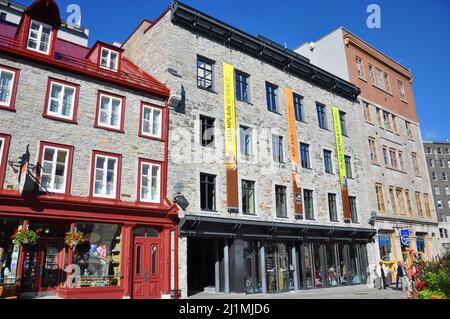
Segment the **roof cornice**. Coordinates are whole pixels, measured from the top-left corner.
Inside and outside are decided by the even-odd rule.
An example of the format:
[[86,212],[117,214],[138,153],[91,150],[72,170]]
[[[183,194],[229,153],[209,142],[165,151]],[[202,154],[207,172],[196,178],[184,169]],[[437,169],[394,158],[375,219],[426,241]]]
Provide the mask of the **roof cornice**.
[[343,37],[345,46],[351,44],[370,55],[380,62],[393,69],[402,75],[410,81],[414,78],[409,69],[394,60],[370,45],[345,29],[343,29],[344,31]]
[[172,22],[194,32],[198,33],[264,61],[291,74],[299,77],[311,83],[351,100],[356,100],[361,91],[358,87],[310,63],[308,59],[291,50],[285,48],[273,42],[262,37],[256,37],[235,28],[178,1],[174,1],[172,6],[171,17]]

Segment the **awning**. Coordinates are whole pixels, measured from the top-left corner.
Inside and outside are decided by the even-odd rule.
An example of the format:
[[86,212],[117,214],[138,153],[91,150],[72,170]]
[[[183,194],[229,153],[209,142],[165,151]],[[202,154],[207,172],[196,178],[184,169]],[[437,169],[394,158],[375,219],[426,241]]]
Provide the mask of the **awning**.
[[320,225],[258,221],[226,218],[220,218],[204,216],[187,215],[180,220],[180,231],[182,235],[190,237],[209,237],[250,239],[261,240],[320,240],[324,241],[331,240],[356,241],[372,241],[376,233],[376,229],[366,228],[342,227],[336,227]]

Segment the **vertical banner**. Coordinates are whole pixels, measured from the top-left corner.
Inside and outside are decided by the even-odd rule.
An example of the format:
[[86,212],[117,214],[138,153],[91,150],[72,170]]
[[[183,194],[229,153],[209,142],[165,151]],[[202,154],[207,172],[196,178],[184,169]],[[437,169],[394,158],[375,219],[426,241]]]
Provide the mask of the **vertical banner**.
[[223,63],[224,83],[224,98],[225,130],[225,145],[226,167],[227,202],[228,210],[229,213],[239,213],[238,184],[237,148],[236,126],[235,103],[235,91],[234,72],[234,68],[231,64]]
[[288,128],[290,151],[290,157],[292,168],[292,177],[294,197],[294,209],[296,218],[303,219],[303,212],[302,193],[300,175],[300,159],[299,146],[297,136],[296,122],[295,117],[293,96],[293,92],[291,88],[287,87],[285,89],[286,106],[286,110],[288,122]]
[[346,167],[345,162],[345,158],[343,138],[341,125],[340,118],[340,112],[339,107],[333,106],[332,110],[333,114],[333,119],[335,131],[338,162],[340,178],[340,183],[342,196],[343,208],[344,222],[349,223],[351,222],[350,202],[348,188]]

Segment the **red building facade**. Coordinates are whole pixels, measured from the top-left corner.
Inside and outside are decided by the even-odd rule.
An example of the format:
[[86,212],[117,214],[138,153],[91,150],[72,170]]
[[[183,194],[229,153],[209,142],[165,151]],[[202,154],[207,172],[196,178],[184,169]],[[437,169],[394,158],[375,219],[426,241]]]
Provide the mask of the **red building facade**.
[[[170,92],[165,86],[123,57],[121,48],[99,41],[91,49],[57,38],[61,20],[58,7],[53,0],[38,0],[26,9],[18,26],[0,21],[0,285],[14,285],[19,296],[50,294],[66,298],[162,298],[170,296],[171,290],[177,289],[177,279],[172,287],[172,277],[177,277],[177,246],[173,239],[177,237],[178,209],[166,196],[168,117],[167,100]],[[12,237],[18,231],[39,236],[35,244],[13,242]],[[72,248],[68,239],[71,233],[84,237]]]

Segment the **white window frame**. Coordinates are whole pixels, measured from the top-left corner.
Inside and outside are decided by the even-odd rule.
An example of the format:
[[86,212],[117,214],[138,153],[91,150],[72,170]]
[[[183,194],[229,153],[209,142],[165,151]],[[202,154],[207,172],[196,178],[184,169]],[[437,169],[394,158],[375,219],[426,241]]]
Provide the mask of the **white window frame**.
[[[106,94],[107,93],[100,93],[100,96],[98,106],[98,117],[97,122],[96,124],[100,127],[104,127],[113,129],[118,130],[120,130],[122,125],[122,119],[123,113],[122,115],[123,107],[123,99],[121,98]],[[112,114],[112,106],[113,100],[117,100],[120,101],[119,108],[119,112],[118,125],[116,126],[111,125]],[[102,100],[104,98],[109,98],[110,100],[108,104],[108,110],[107,108],[108,118],[108,123],[105,123],[101,122],[101,116],[102,108],[101,110]]]
[[[101,48],[100,57],[100,67],[102,68],[116,72],[118,71],[119,59],[119,52],[105,47],[103,47]],[[116,54],[116,58],[115,63],[112,67],[112,55],[115,54]],[[106,58],[102,57],[105,50],[107,53],[107,54]],[[107,65],[105,66],[102,64],[103,60],[104,59],[106,59],[106,63]]]
[[[41,175],[40,191],[49,191],[49,192],[65,194],[66,193],[67,177],[68,167],[69,163],[68,163],[70,155],[70,150],[66,148],[56,147],[54,146],[44,145],[42,153],[41,163],[42,167],[41,171]],[[52,186],[51,188],[43,188],[41,185],[42,181],[42,177],[44,173],[44,165],[46,150],[50,149],[54,150],[54,156],[52,162],[52,171],[49,175],[51,176],[51,184],[55,185],[54,184],[56,175],[56,170],[58,154],[61,150],[62,151],[67,153],[64,165],[65,165],[64,170],[64,182],[61,190],[56,189]]]
[[406,102],[406,94],[404,84],[403,82],[399,80],[398,83],[400,94],[401,100]]
[[[141,130],[141,132],[142,136],[157,138],[162,138],[162,122],[163,112],[161,108],[154,107],[148,104],[143,103],[142,106]],[[153,134],[150,132],[145,132],[144,129],[144,125],[145,119],[144,114],[147,108],[151,110],[150,118],[149,123],[150,121],[150,131],[153,131],[154,125],[154,117],[155,111],[160,112],[159,123],[158,122],[159,129],[157,134]]]
[[[49,94],[47,108],[47,114],[50,115],[60,118],[71,120],[73,119],[76,99],[77,91],[77,87],[73,85],[64,84],[56,81],[51,81],[50,84]],[[62,114],[62,107],[64,99],[65,91],[68,87],[74,90],[73,97],[72,95],[71,108],[70,115],[66,116]],[[56,99],[52,97],[52,92],[54,85],[57,85],[62,87],[61,95],[59,99]],[[52,100],[56,100],[58,103],[58,111],[60,112],[52,112],[50,108]]]
[[1,73],[7,73],[12,74],[12,78],[10,83],[9,92],[9,97],[7,101],[5,102],[1,102],[0,100],[0,106],[6,107],[10,107],[14,88],[14,84],[16,79],[16,72],[0,67],[0,75],[1,77]]
[[362,59],[358,57],[356,57],[356,64],[358,76],[361,79],[365,80],[365,75],[363,63]]
[[[115,199],[117,195],[117,187],[118,173],[119,157],[105,155],[103,154],[95,154],[94,161],[94,165],[93,169],[94,169],[93,175],[92,196],[95,197]],[[101,194],[97,193],[96,192],[95,184],[96,182],[97,161],[99,157],[105,158],[104,164],[102,170],[104,172],[102,181],[103,185],[102,192]],[[112,195],[107,195],[106,192],[107,177],[108,169],[108,161],[111,159],[115,160],[113,190]]]
[[0,168],[2,167],[3,155],[3,153],[4,147],[6,143],[6,139],[2,137],[0,137]]
[[[160,203],[161,201],[161,172],[162,168],[160,164],[158,164],[150,162],[142,161],[140,165],[140,179],[139,192],[140,200],[141,202],[156,203]],[[143,190],[142,192],[143,184],[143,177],[144,165],[145,165],[149,166],[149,170],[150,174],[152,174],[154,166],[158,168],[158,173],[156,177],[156,181],[157,183],[156,187],[157,191],[156,190],[157,199],[153,200],[152,199],[153,179],[153,175],[149,175],[147,176],[147,180],[151,183],[147,186],[146,186],[149,191],[149,199],[144,199],[143,196]]]
[[[28,33],[27,44],[27,49],[33,51],[41,53],[48,55],[50,51],[50,49],[52,42],[53,27],[47,24],[32,19],[30,22]],[[47,51],[43,51],[39,49],[42,39],[42,32],[44,27],[50,28],[50,32],[48,44],[47,49]],[[38,34],[36,40],[37,46],[36,48],[32,48],[29,46],[29,42],[32,30],[31,27],[33,23],[38,24],[39,26]]]
[[[272,162],[277,165],[282,165],[286,163],[285,152],[285,140],[284,136],[273,133],[272,132],[271,147]],[[281,151],[281,162],[277,161],[274,159],[275,151],[273,145],[274,147],[274,137],[280,138],[282,139],[281,146],[282,150]],[[279,139],[277,142],[277,147],[279,144]]]

